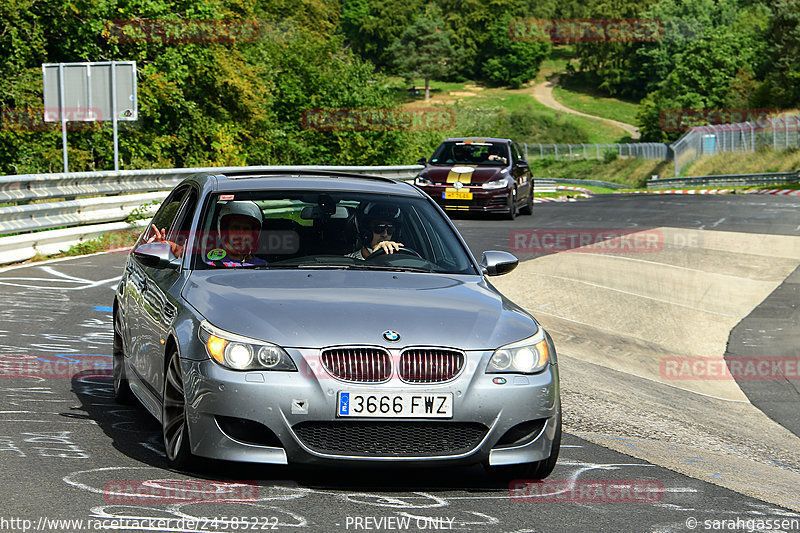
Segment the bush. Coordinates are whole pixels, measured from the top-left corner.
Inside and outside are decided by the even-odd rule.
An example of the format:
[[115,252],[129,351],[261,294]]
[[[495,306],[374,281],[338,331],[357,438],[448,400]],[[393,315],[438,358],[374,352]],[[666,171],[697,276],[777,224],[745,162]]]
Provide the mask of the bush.
[[603,161],[606,163],[610,163],[618,159],[618,154],[617,150],[612,149],[608,149],[603,152]]

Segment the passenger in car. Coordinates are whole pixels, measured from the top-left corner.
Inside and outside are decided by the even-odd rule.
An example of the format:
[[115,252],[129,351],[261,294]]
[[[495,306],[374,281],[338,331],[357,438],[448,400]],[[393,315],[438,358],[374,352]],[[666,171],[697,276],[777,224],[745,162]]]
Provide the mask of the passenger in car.
[[393,241],[392,237],[400,230],[400,210],[396,207],[372,202],[360,205],[354,219],[360,242],[362,246],[346,256],[359,260],[364,260],[373,253],[380,249],[387,254],[391,254],[405,246],[401,243]]
[[499,147],[493,145],[489,149],[487,159],[489,161],[498,161],[504,164],[508,162],[507,158],[501,155],[501,151]]
[[262,265],[268,264],[265,260],[253,254],[257,251],[262,221],[262,213],[259,207],[252,201],[229,201],[220,211],[217,223],[217,239],[218,247],[208,251],[205,255],[205,262],[210,265],[230,267]]

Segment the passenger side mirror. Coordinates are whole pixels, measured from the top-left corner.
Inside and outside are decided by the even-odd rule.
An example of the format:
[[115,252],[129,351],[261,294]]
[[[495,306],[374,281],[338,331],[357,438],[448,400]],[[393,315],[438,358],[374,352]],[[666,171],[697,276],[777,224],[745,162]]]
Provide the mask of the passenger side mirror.
[[417,162],[417,164],[422,165],[426,165],[427,161],[426,158],[422,157]]
[[519,265],[519,260],[511,253],[500,251],[487,251],[482,254],[482,259],[480,265],[483,270],[488,276],[495,276],[505,274],[515,269]]

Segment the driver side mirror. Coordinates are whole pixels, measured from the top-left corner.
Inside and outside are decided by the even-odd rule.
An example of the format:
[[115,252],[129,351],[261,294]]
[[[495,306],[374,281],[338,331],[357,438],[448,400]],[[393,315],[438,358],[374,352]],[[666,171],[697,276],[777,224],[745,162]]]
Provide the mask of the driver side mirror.
[[170,243],[166,242],[143,243],[133,251],[133,257],[146,266],[157,268],[170,268],[177,269],[181,260],[173,255]]
[[482,254],[482,259],[480,265],[483,271],[490,276],[495,276],[505,274],[515,269],[518,265],[520,260],[511,253],[500,251],[487,251]]

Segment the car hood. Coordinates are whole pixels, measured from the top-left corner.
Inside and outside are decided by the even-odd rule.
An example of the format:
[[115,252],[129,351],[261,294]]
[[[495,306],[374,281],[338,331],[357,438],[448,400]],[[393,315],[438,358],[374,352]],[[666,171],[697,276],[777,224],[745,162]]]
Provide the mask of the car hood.
[[481,184],[501,178],[508,167],[496,166],[481,166],[475,167],[471,172],[467,170],[473,167],[468,166],[456,165],[454,166],[429,166],[421,172],[422,176],[432,181],[436,184],[446,184],[450,178],[451,174],[459,181],[466,185],[473,184]]
[[[413,345],[447,346],[470,350],[488,350],[528,337],[536,332],[538,325],[532,317],[501,294],[481,277],[475,276],[353,270],[239,270],[219,271],[193,271],[183,291],[184,299],[212,324],[227,331],[287,347],[302,348],[319,348],[336,345],[366,344],[395,348]],[[390,342],[382,338],[385,330],[393,330],[400,334],[400,341]]]

